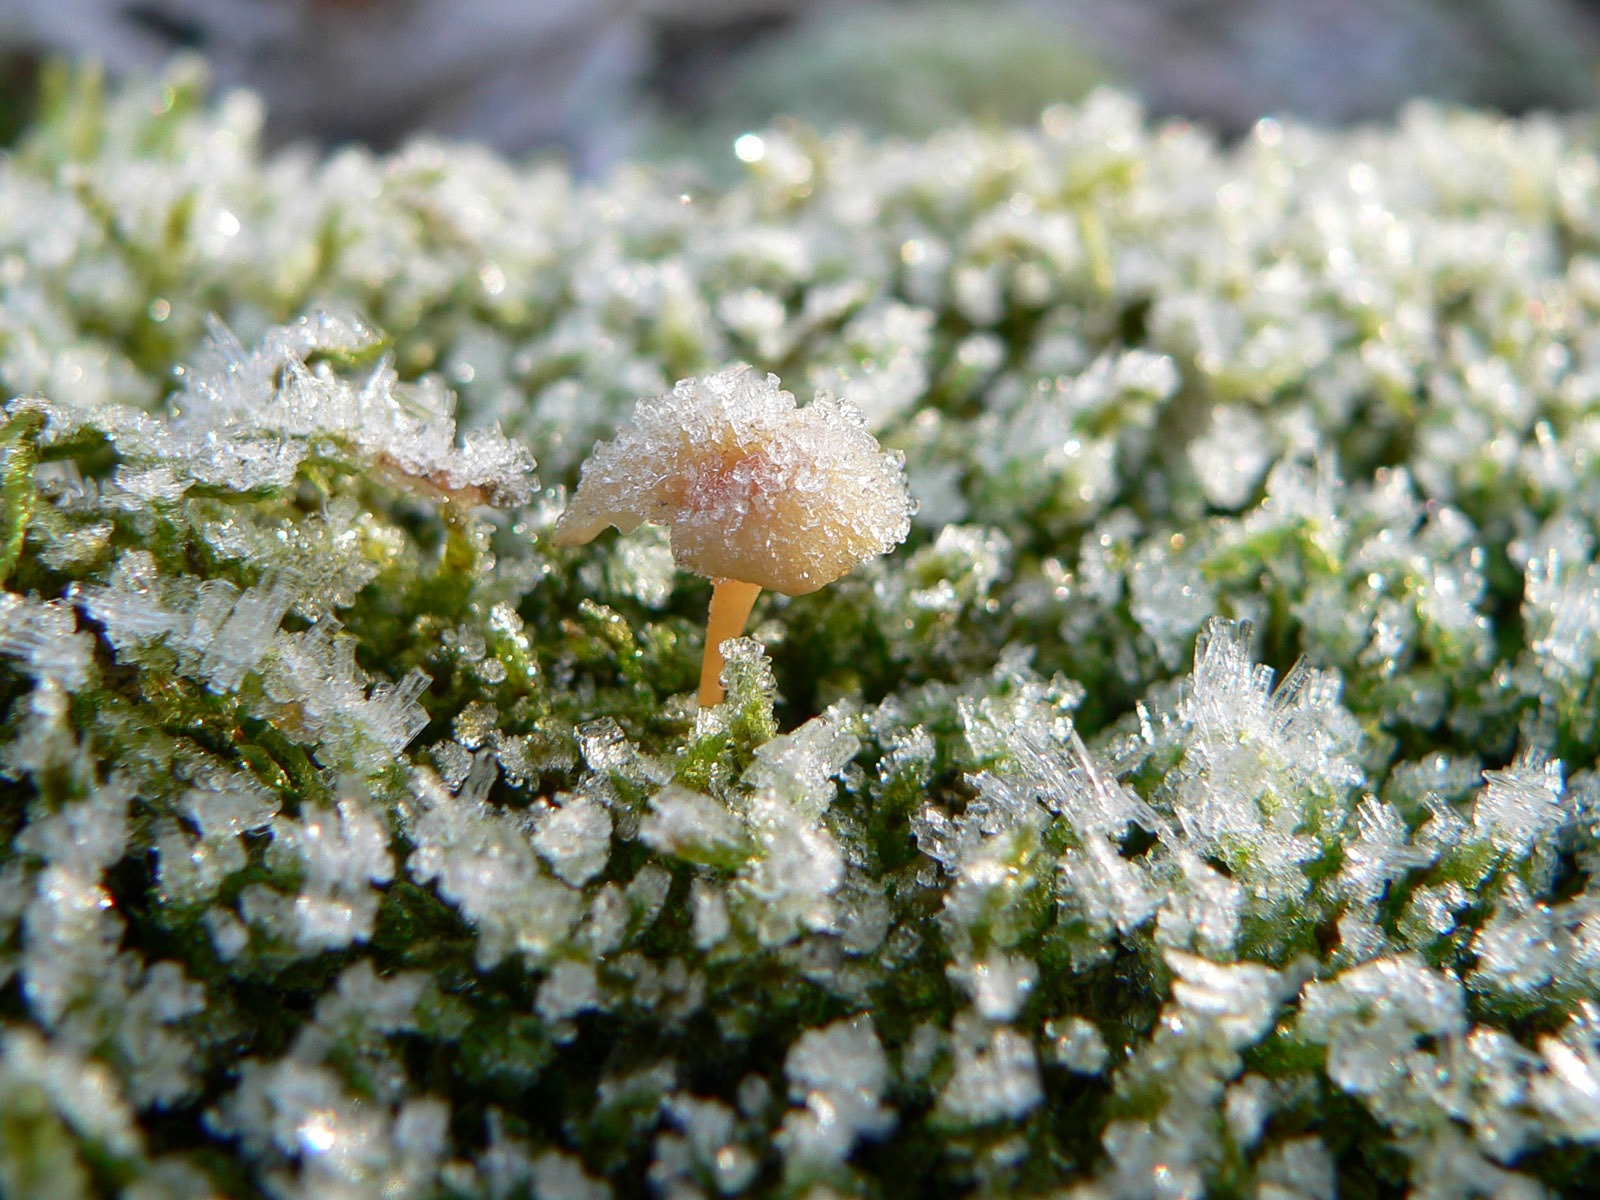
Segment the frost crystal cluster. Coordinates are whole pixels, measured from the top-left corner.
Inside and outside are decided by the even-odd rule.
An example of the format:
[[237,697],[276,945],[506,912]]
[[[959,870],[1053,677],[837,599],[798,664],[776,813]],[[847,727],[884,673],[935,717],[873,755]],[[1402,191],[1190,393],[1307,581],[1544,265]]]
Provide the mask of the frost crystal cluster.
[[[249,97],[208,104],[186,76],[111,96],[65,78],[0,172],[0,1196],[176,1198],[1055,1196],[1073,1199],[1590,1196],[1600,1180],[1600,169],[1594,126],[1413,109],[1392,129],[1333,135],[1266,122],[1230,148],[1104,93],[1018,132],[950,130],[916,146],[763,132],[741,140],[742,181],[719,191],[676,169],[624,169],[602,185],[428,141],[390,155],[262,153]],[[693,704],[708,585],[674,560],[738,543],[759,472],[791,473],[820,498],[873,438],[899,515],[881,530],[796,502],[822,542],[907,543],[821,590],[776,587],[750,637],[725,640],[724,702]],[[635,441],[656,424],[681,426],[719,520],[661,529],[655,491],[619,482],[679,452]],[[768,426],[812,411],[843,436],[771,450]],[[628,531],[576,547],[555,535],[571,496],[582,518]],[[579,462],[604,438],[614,463],[579,480]]]

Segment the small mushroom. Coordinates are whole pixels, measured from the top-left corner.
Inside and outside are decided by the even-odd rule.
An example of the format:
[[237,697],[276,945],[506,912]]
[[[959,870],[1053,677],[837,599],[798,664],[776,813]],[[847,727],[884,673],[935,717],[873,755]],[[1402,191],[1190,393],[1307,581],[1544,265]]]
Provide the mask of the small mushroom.
[[699,692],[702,708],[723,700],[721,642],[741,634],[763,587],[792,596],[807,594],[839,578],[861,561],[887,552],[906,538],[912,507],[898,453],[884,453],[854,405],[823,395],[802,409],[776,378],[739,366],[700,379],[680,381],[670,394],[639,401],[632,425],[597,446],[582,468],[580,483],[552,533],[557,545],[588,543],[609,524],[626,534],[645,522],[667,525],[677,566],[714,580]]

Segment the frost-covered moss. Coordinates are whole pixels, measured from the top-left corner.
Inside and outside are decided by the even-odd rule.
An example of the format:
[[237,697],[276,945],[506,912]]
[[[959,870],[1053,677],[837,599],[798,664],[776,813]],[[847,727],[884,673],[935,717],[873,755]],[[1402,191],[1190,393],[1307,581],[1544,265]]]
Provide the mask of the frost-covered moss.
[[[419,143],[391,157],[259,153],[249,98],[203,104],[193,79],[102,98],[69,80],[0,168],[0,703],[0,1194],[24,1196],[596,1196],[1067,1194],[1080,1197],[1589,1194],[1600,1177],[1600,564],[1600,171],[1590,127],[1414,109],[1396,129],[1333,136],[1267,122],[1230,149],[1103,94],[1024,133],[949,131],[920,146],[761,134],[742,182],[719,193],[674,170],[627,171],[596,187],[469,149]],[[646,396],[738,361],[847,397],[905,462],[920,507],[908,545],[815,595],[762,601],[752,639],[730,645],[727,704],[694,710],[706,582],[677,573],[658,529],[561,549],[549,537],[582,457]]]

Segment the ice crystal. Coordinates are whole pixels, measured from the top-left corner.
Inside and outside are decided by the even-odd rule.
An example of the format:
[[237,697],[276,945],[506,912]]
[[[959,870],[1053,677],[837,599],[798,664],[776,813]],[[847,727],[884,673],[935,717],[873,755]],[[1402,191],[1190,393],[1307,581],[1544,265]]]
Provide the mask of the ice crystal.
[[416,701],[430,683],[427,674],[415,669],[397,684],[380,683],[369,688],[366,675],[354,661],[355,641],[339,635],[339,622],[326,617],[308,630],[281,638],[261,684],[268,698],[293,710],[298,737],[320,746],[335,763],[344,756],[360,763],[394,757],[423,729],[428,718]]
[[0,653],[16,660],[38,681],[50,681],[69,691],[77,691],[87,683],[92,657],[91,643],[78,632],[70,610],[58,602],[40,602],[7,592],[0,594]]
[[1466,1032],[1465,1000],[1458,982],[1408,956],[1375,960],[1331,980],[1307,985],[1298,1023],[1307,1039],[1328,1045],[1328,1077],[1351,1094],[1371,1098],[1380,1113],[1391,1119],[1423,1120],[1426,1109],[1414,1104],[1413,1092],[1425,1090],[1432,1056],[1420,1047],[1422,1041]]
[[[31,1030],[9,1030],[0,1049],[0,1076],[8,1084],[0,1093],[8,1123],[20,1119],[40,1120],[40,1107],[64,1121],[87,1141],[117,1159],[130,1159],[140,1152],[143,1139],[136,1126],[134,1110],[120,1094],[113,1074],[108,1068],[50,1044]],[[10,1184],[21,1186],[26,1177],[27,1164],[11,1159],[5,1165]],[[77,1164],[65,1156],[57,1160],[72,1175]],[[44,1146],[34,1147],[48,1157],[50,1150]]]
[[[591,798],[583,795],[557,797],[560,802],[556,807],[544,810],[537,818],[532,841],[535,847],[557,875],[571,885],[581,886],[603,870],[609,857],[612,822],[604,807]],[[478,800],[483,797],[469,795],[464,785],[462,799]]]
[[740,862],[747,851],[748,838],[740,822],[717,801],[678,785],[669,785],[650,800],[650,810],[640,827],[640,839],[658,851],[688,860],[711,864]]
[[[390,154],[259,152],[249,100],[204,104],[188,75],[110,95],[67,75],[0,168],[0,1062],[0,1193],[169,1197],[870,1194],[1327,1197],[1353,1189],[1430,1197],[1588,1195],[1600,1131],[1600,699],[1596,699],[1600,313],[1593,130],[1417,108],[1393,127],[1343,135],[1266,121],[1232,144],[1186,126],[1153,127],[1109,92],[1020,130],[950,129],[919,145],[753,130],[742,180],[721,190],[657,166],[578,186],[560,169],[424,140]],[[747,518],[777,513],[807,541],[787,591],[907,540],[806,601],[765,600],[753,637],[726,641],[723,704],[688,703],[701,642],[676,560],[715,574],[732,567],[700,550],[773,549]],[[572,552],[574,533],[657,520],[687,497],[693,518]],[[770,364],[824,398],[799,406],[741,359]]]
[[972,1028],[958,1029],[951,1075],[938,1099],[941,1119],[955,1126],[980,1125],[1021,1118],[1044,1100],[1033,1042],[1013,1030],[1002,1026],[985,1035]]
[[371,885],[387,884],[393,877],[394,865],[388,850],[387,833],[358,796],[342,798],[333,810],[308,805],[295,820],[274,822],[271,856],[298,871],[304,882],[293,900],[292,936],[300,945],[317,949],[341,947],[370,938],[379,900]]
[[551,954],[579,917],[579,899],[568,886],[544,872],[525,833],[502,812],[483,803],[461,802],[432,780],[421,779],[410,837],[415,847],[407,862],[407,871],[420,883],[433,882],[478,928],[476,957],[488,967],[512,952],[521,952],[540,960]]
[[880,1103],[889,1083],[888,1062],[870,1019],[863,1016],[806,1032],[794,1045],[783,1064],[791,1098],[801,1105],[786,1116],[776,1137],[792,1172],[803,1173],[806,1167],[842,1162],[859,1139],[881,1137],[893,1127],[893,1114]]
[[1100,1072],[1108,1062],[1109,1052],[1103,1037],[1093,1023],[1081,1017],[1070,1017],[1046,1023],[1044,1031],[1050,1039],[1050,1053],[1054,1062],[1075,1072],[1092,1075]]
[[1546,761],[1536,753],[1522,755],[1508,770],[1485,773],[1486,786],[1473,808],[1474,830],[1502,851],[1518,858],[1526,857],[1533,847],[1549,838],[1564,824],[1568,816],[1561,803],[1561,765],[1559,761]]
[[591,1177],[584,1169],[580,1160],[557,1151],[548,1151],[532,1161],[528,1174],[532,1182],[535,1196],[542,1200],[548,1197],[552,1200],[610,1200],[612,1192],[604,1183]]

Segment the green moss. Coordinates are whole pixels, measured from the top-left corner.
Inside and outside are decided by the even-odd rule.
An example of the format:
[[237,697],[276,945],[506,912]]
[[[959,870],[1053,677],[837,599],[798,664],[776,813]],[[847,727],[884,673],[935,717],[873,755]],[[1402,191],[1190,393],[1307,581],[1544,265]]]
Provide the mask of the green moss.
[[[1401,128],[1347,137],[1267,125],[1233,148],[1181,128],[1156,131],[1114,96],[1053,112],[1038,130],[949,130],[919,147],[771,132],[743,181],[682,203],[676,175],[646,170],[580,188],[558,171],[444,146],[319,161],[261,155],[245,108],[211,107],[190,75],[130,92],[56,74],[36,123],[0,169],[0,385],[0,706],[0,1190],[96,1194],[195,1167],[231,1194],[531,1195],[580,1170],[624,1197],[691,1187],[741,1195],[1128,1193],[1189,1162],[1208,1194],[1254,1195],[1293,1147],[1352,1196],[1422,1188],[1430,1155],[1581,1196],[1595,1135],[1557,1063],[1588,1060],[1596,977],[1580,946],[1595,894],[1595,666],[1600,654],[1592,500],[1595,272],[1587,258],[1592,130],[1417,111]],[[906,466],[923,507],[905,547],[810,597],[769,597],[728,663],[726,703],[695,709],[706,592],[649,530],[573,550],[549,532],[590,444],[627,423],[634,399],[741,357],[780,363],[790,389],[844,391]],[[1049,1031],[1085,1017],[1110,1052],[1098,1074],[1075,1074]],[[1497,1164],[1472,1158],[1510,1108],[1523,1141]],[[1258,1139],[1237,1125],[1249,1074],[1267,1080]],[[1363,1045],[1405,1047],[1404,1061],[1351,1063]],[[384,326],[310,316],[328,305]]]

